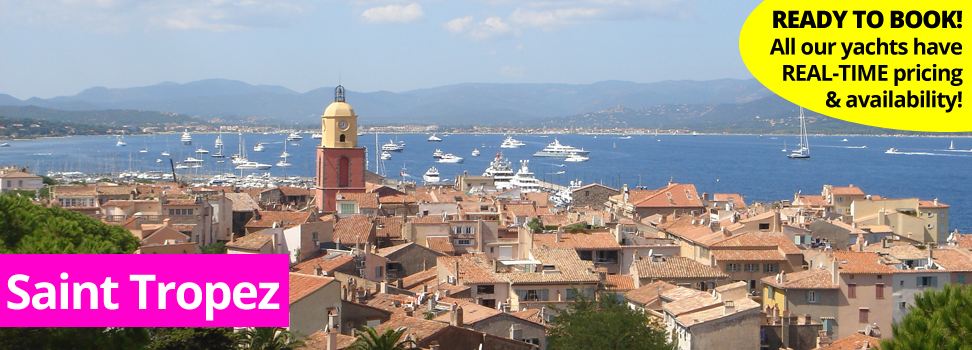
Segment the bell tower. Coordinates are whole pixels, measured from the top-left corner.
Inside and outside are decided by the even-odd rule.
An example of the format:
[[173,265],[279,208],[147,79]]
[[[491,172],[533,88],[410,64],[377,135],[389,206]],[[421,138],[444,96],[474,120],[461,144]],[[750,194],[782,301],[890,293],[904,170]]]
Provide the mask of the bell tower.
[[339,85],[335,89],[334,101],[325,110],[321,117],[321,131],[322,135],[321,144],[317,150],[316,194],[318,211],[327,212],[337,212],[335,201],[338,192],[349,193],[363,193],[365,189],[364,177],[365,167],[365,149],[357,145],[357,118],[352,107],[345,100],[345,92],[344,87]]

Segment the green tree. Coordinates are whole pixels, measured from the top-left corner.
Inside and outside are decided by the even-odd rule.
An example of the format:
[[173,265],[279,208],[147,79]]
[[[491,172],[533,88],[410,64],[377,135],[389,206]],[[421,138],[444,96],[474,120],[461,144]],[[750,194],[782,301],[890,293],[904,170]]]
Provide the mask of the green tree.
[[237,335],[233,332],[232,328],[222,327],[168,327],[164,328],[150,328],[149,332],[151,340],[146,348],[149,350],[232,350],[236,348]]
[[916,296],[914,301],[915,305],[909,308],[909,313],[898,323],[892,325],[893,338],[882,340],[880,346],[881,350],[893,350],[906,349],[911,350],[940,349],[949,350],[953,349],[970,350],[972,346],[972,316],[969,312],[972,308],[972,288],[964,288],[960,285],[946,284],[943,289],[930,289]]
[[226,254],[227,252],[224,242],[218,242],[201,248],[202,254]]
[[297,335],[283,328],[275,327],[257,327],[244,330],[239,335],[237,344],[241,349],[262,350],[279,350],[292,349],[296,347],[303,346],[303,342],[297,339]]
[[674,348],[662,326],[643,311],[637,311],[630,308],[617,298],[616,294],[605,293],[600,296],[599,300],[595,300],[575,291],[579,298],[562,309],[553,308],[560,313],[552,319],[547,338],[547,350],[624,349],[667,350]]
[[35,254],[131,254],[139,247],[139,240],[123,227],[110,225],[82,214],[55,207],[47,208],[32,203],[28,198],[6,195],[2,195],[0,199],[0,234],[0,253]]
[[82,327],[63,327],[59,328],[47,327],[33,327],[29,328],[0,328],[0,348],[7,350],[57,350],[62,349],[85,350],[118,349],[116,350],[142,349],[148,342],[149,336],[145,328],[104,328]]
[[418,345],[411,339],[401,340],[406,331],[404,328],[396,330],[388,327],[383,334],[379,334],[373,327],[366,326],[361,330],[354,331],[358,338],[349,348],[351,350],[404,350],[409,348],[413,345]]
[[539,233],[543,231],[544,227],[542,223],[539,218],[533,218],[532,220],[528,222],[527,226],[535,233]]

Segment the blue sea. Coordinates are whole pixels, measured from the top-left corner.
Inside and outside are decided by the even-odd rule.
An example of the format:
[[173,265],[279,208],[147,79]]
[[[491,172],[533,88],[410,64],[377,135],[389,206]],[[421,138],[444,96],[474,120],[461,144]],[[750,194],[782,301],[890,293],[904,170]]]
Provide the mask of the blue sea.
[[[460,173],[481,174],[499,150],[518,167],[520,160],[529,160],[530,168],[540,180],[566,185],[570,180],[581,180],[585,183],[597,182],[617,188],[620,182],[632,188],[641,185],[652,189],[665,186],[669,180],[695,184],[699,193],[741,193],[747,202],[792,199],[795,193],[819,194],[824,184],[843,186],[850,184],[860,187],[867,193],[892,198],[918,197],[929,200],[936,198],[951,206],[950,227],[968,233],[972,229],[972,138],[840,136],[810,137],[812,160],[792,160],[785,157],[784,142],[788,151],[798,143],[797,136],[717,135],[632,135],[631,139],[622,139],[617,135],[514,135],[527,145],[519,149],[499,149],[504,134],[466,134],[440,135],[442,142],[427,142],[428,134],[381,134],[376,138],[379,145],[392,140],[406,142],[405,151],[384,162],[387,174],[394,179],[406,167],[409,180],[421,181],[422,174],[432,165],[438,168],[444,180]],[[0,148],[0,165],[28,165],[35,174],[56,171],[79,171],[87,173],[162,170],[169,171],[168,158],[160,155],[167,149],[175,161],[191,156],[207,160],[203,168],[190,170],[202,174],[235,173],[230,162],[218,163],[208,155],[196,156],[193,151],[199,146],[213,153],[216,134],[193,134],[193,146],[182,146],[179,142],[180,134],[124,137],[127,147],[116,147],[116,137],[95,136],[43,139],[28,141],[9,141],[12,147]],[[304,141],[287,143],[291,168],[274,168],[269,171],[274,176],[313,176],[317,141],[303,133]],[[275,165],[284,149],[285,134],[243,134],[249,159]],[[559,159],[532,157],[533,153],[543,148],[556,138],[563,144],[590,150],[590,161],[585,163],[565,163]],[[431,154],[437,149],[466,158],[463,164],[436,164]],[[375,134],[359,136],[359,144],[369,149],[369,170],[375,170]],[[238,153],[239,135],[223,133],[224,155]],[[266,152],[254,152],[251,147],[259,141],[265,144]],[[479,157],[470,156],[474,147],[482,151]],[[891,147],[898,149],[898,154],[884,153]],[[947,150],[952,141],[956,150]]]

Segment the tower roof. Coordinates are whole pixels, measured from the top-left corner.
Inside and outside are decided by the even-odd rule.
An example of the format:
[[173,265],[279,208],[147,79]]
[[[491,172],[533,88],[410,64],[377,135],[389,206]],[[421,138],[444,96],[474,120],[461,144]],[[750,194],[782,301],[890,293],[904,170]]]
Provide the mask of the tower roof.
[[322,116],[323,117],[354,117],[355,115],[353,108],[349,104],[345,102],[333,102],[326,108]]

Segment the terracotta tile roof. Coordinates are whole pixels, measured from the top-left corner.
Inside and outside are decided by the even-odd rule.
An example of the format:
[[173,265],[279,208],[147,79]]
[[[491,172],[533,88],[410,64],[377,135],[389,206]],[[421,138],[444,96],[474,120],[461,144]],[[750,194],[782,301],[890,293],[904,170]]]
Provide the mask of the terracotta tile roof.
[[[409,296],[394,294],[378,293],[374,293],[370,299],[364,304],[366,305],[375,308],[391,312],[393,316],[404,316],[405,311],[404,308],[404,304],[409,303],[414,303],[415,299],[413,296]],[[397,302],[398,306],[395,305]]]
[[313,197],[313,190],[296,187],[284,186],[286,187],[278,187],[282,194],[288,196],[304,196]]
[[339,192],[336,197],[336,201],[353,201],[358,203],[358,207],[362,209],[375,209],[379,208],[378,201],[378,195],[375,193],[341,193]]
[[253,198],[246,194],[226,192],[225,197],[231,201],[232,205],[232,210],[235,212],[251,212],[254,210],[258,210],[260,209],[259,205]]
[[824,269],[810,269],[787,274],[784,274],[786,282],[778,282],[775,276],[764,277],[761,281],[765,284],[778,288],[785,289],[839,289],[839,286],[833,283],[833,277],[831,273]]
[[932,251],[934,262],[948,270],[954,272],[972,272],[972,253],[964,249],[936,249]]
[[548,226],[560,226],[560,227],[569,225],[570,220],[568,215],[558,214],[552,214],[550,215],[540,215],[539,217],[543,225]]
[[860,274],[889,274],[894,273],[897,269],[892,266],[886,265],[880,262],[881,258],[875,253],[869,252],[832,251],[832,258],[839,262],[839,269],[841,273]]
[[433,266],[427,270],[409,275],[402,279],[402,283],[403,289],[408,290],[421,285],[425,283],[437,279],[437,267]]
[[954,237],[956,242],[956,246],[967,249],[972,249],[972,234],[955,234]]
[[663,281],[656,281],[642,286],[637,289],[631,290],[625,293],[624,296],[628,299],[642,305],[648,304],[658,298],[660,293],[677,287],[676,286]]
[[659,295],[663,300],[670,301],[675,301],[701,296],[708,296],[711,294],[694,289],[678,286],[666,289],[660,292]]
[[729,276],[723,273],[689,258],[683,257],[666,257],[660,262],[652,262],[651,258],[646,258],[636,262],[636,266],[639,278],[646,279],[659,279],[663,280],[672,279],[717,279],[728,278]]
[[634,284],[632,276],[628,275],[607,275],[605,281],[605,289],[611,291],[620,292],[624,292],[629,291],[634,289]]
[[294,212],[272,211],[259,211],[257,216],[255,215],[246,223],[245,227],[250,228],[259,228],[263,227],[268,228],[272,227],[275,222],[278,227],[283,227],[287,228],[310,222],[317,222],[317,217],[307,212]]
[[535,192],[533,193],[526,193],[522,195],[526,200],[531,201],[535,203],[537,207],[549,207],[549,197],[550,195],[544,192]]
[[697,193],[695,186],[691,184],[679,184],[675,183],[656,191],[652,194],[640,200],[632,200],[629,192],[629,200],[636,208],[650,208],[669,207],[676,208],[703,207],[702,203]]
[[189,232],[193,230],[196,226],[196,224],[172,224],[171,227],[176,230],[182,232]]
[[[135,201],[127,200],[110,200],[100,206],[105,207],[120,207],[118,208],[127,207],[131,207],[135,205]],[[147,201],[138,201],[141,202],[147,203],[154,202],[156,201],[149,201],[145,200]]]
[[[590,184],[582,186],[578,188],[572,190],[572,192],[577,192],[582,190],[586,190],[595,187],[600,187],[617,192],[621,192],[619,190],[597,183],[590,183]],[[634,191],[630,191],[628,192],[632,192]]]
[[831,192],[834,195],[866,195],[859,187],[853,186],[849,186],[847,187],[832,187]]
[[553,266],[555,270],[547,270],[543,267],[538,268],[540,272],[526,272],[516,271],[502,274],[513,283],[598,283],[600,279],[592,262],[579,259],[575,250],[567,248],[544,248],[539,249],[531,249],[530,254],[534,260],[540,261],[543,266]]
[[946,208],[951,207],[947,204],[946,204],[939,202],[936,205],[935,201],[924,200],[920,200],[919,203],[919,208]]
[[733,249],[731,250],[712,250],[711,253],[718,261],[730,262],[753,261],[786,261],[786,257],[776,250],[758,249],[749,250],[747,249],[741,250]]
[[872,244],[864,246],[864,252],[875,252],[886,253],[892,257],[899,260],[915,260],[928,258],[928,254],[927,250],[922,250],[910,244],[905,243],[901,244],[895,244],[885,249],[882,244]]
[[336,334],[337,338],[337,349],[327,349],[327,331],[319,330],[303,339],[304,345],[305,346],[296,348],[298,350],[340,350],[349,348],[356,340],[356,337],[345,335],[338,333]]
[[800,205],[812,207],[832,207],[832,205],[825,200],[823,196],[819,195],[799,195]]
[[404,222],[405,219],[401,217],[396,216],[394,217],[377,217],[378,226],[376,230],[377,236],[381,238],[396,239],[401,239]]
[[854,333],[846,337],[836,340],[827,346],[817,350],[864,350],[879,349],[879,346],[881,339],[869,336],[859,333]]
[[57,197],[64,196],[92,196],[96,195],[96,191],[94,186],[55,186],[53,191]]
[[322,288],[329,283],[334,281],[334,278],[308,275],[293,273],[289,273],[289,296],[290,304],[293,304],[310,294]]
[[752,249],[757,248],[777,248],[783,253],[789,255],[802,254],[802,252],[786,235],[781,233],[761,232],[748,232],[726,238],[716,243],[711,244],[712,249],[724,248],[741,249],[748,248]]
[[165,206],[198,206],[202,204],[196,203],[196,201],[192,199],[169,199],[164,201],[162,205]]
[[733,203],[737,207],[746,208],[747,206],[744,201],[742,195],[734,193],[716,193],[712,195],[713,201],[728,202],[731,198]]
[[[378,250],[377,255],[384,257],[389,258],[394,256],[401,257],[402,254],[396,254],[405,248],[414,247],[421,251],[427,251],[427,253],[437,255],[441,255],[441,254],[431,249],[418,244],[414,242],[407,242],[409,243],[400,244],[393,246],[382,248]],[[406,254],[417,254],[413,251]]]
[[265,245],[271,242],[273,238],[273,234],[264,234],[262,232],[255,232],[244,236],[230,243],[226,243],[226,247],[250,250],[258,250]]
[[396,314],[388,321],[383,323],[375,328],[379,334],[384,333],[386,329],[397,329],[401,327],[407,327],[407,333],[415,337],[417,342],[422,342],[424,339],[432,337],[453,327],[448,324],[435,321],[420,319],[422,318],[404,316],[404,314]]
[[0,174],[0,178],[10,179],[25,178],[40,178],[40,176],[35,175],[24,172],[18,171],[11,171],[13,172],[1,173]]
[[[478,322],[482,321],[503,313],[502,311],[496,309],[478,305],[469,301],[451,298],[442,298],[438,302],[451,305],[454,302],[462,308],[463,324],[468,325],[473,325]],[[451,313],[445,313],[433,319],[435,321],[447,323],[451,320]]]
[[100,185],[96,187],[97,194],[102,195],[114,195],[125,196],[129,195],[133,192],[137,191],[137,187],[133,186],[112,186]]
[[409,217],[410,222],[417,224],[435,224],[448,223],[443,215],[427,215],[429,216],[417,217]]
[[504,210],[506,210],[511,216],[518,217],[524,217],[531,218],[538,217],[535,206],[532,204],[509,204],[504,206]]
[[333,271],[337,270],[347,265],[351,265],[353,260],[353,256],[349,254],[335,253],[329,253],[325,251],[309,259],[294,266],[293,269],[302,274],[313,275],[315,274],[315,268],[319,266],[321,267],[323,272],[333,275]]
[[713,295],[707,294],[701,295],[697,295],[687,298],[666,303],[662,308],[665,312],[669,313],[677,317],[683,315],[719,306],[723,304],[722,302],[711,296]]
[[561,234],[560,242],[556,242],[556,234],[534,234],[534,247],[564,248],[579,249],[583,250],[588,249],[620,249],[621,247],[611,234],[607,233],[594,233],[594,234],[580,233],[572,234],[566,233]]
[[342,244],[351,244],[368,242],[371,231],[373,227],[373,223],[370,216],[357,214],[338,220],[334,227],[333,237],[335,242],[339,242]]
[[461,256],[450,256],[438,257],[437,264],[446,268],[452,276],[456,274],[455,268],[456,262],[458,262],[460,272],[458,281],[462,284],[479,284],[505,282],[505,280],[501,278],[494,272],[489,264],[489,259],[483,255],[463,255]]
[[511,312],[510,314],[521,319],[537,323],[543,324],[545,321],[540,316],[541,309],[528,309],[516,312]]
[[[760,308],[760,304],[748,298],[734,300],[734,308],[735,312],[731,313],[727,313],[722,301],[715,307],[685,314],[676,318],[676,321],[686,327],[690,327],[694,325],[716,320],[722,318],[726,318],[733,317],[741,312],[752,310]],[[670,303],[664,307],[670,306]],[[709,298],[714,300],[714,298]]]
[[456,252],[455,247],[452,243],[450,237],[446,236],[427,236],[426,239],[427,244],[430,249],[443,253],[447,255],[455,255]]
[[377,199],[380,204],[401,204],[418,203],[419,199],[414,196],[410,194],[395,194],[397,195],[382,196]]

